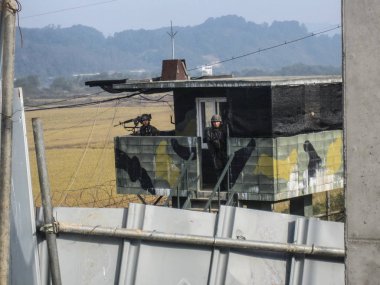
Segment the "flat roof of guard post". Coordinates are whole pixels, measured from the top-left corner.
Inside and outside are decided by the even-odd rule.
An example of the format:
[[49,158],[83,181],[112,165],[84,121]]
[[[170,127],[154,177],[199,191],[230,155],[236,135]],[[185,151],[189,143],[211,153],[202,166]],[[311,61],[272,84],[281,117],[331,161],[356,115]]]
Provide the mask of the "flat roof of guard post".
[[256,87],[268,87],[296,85],[328,84],[342,83],[342,79],[341,76],[332,75],[330,76],[287,76],[265,77],[238,77],[234,78],[228,77],[225,78],[221,76],[198,79],[182,80],[164,81],[142,80],[144,81],[134,80],[124,80],[94,81],[90,82],[89,86],[100,86],[105,85],[112,86],[112,89],[119,92],[126,91],[133,91],[147,89],[156,89],[171,90],[179,88],[223,88]]

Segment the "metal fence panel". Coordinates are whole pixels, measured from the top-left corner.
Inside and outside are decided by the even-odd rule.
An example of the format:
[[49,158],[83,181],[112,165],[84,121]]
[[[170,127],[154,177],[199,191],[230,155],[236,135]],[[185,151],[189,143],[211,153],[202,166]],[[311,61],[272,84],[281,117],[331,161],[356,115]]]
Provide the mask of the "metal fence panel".
[[[305,258],[305,256],[294,256],[292,260],[290,285],[311,285],[326,284],[328,285],[343,284],[345,279],[344,273],[345,267],[343,262],[338,260],[321,260],[310,258]],[[344,224],[342,223],[321,221],[316,219],[310,218],[312,219],[298,219],[296,222],[294,243],[299,244],[333,247],[338,248],[344,248]]]
[[19,88],[14,90],[13,105],[13,115],[12,163],[12,182],[11,197],[10,234],[11,238],[10,242],[11,252],[10,278],[11,284],[29,284],[34,285],[41,284],[36,234],[36,229],[30,171],[28,148],[23,101],[22,90]]
[[[292,253],[212,247],[212,242],[207,245],[186,245],[174,242],[150,241],[131,239],[119,239],[107,237],[75,235],[63,233],[58,235],[57,240],[62,279],[63,284],[194,284],[297,284],[344,284],[343,271],[345,261],[326,257],[320,259],[317,257],[294,260]],[[343,224],[303,218],[298,216],[247,209],[222,206],[219,214],[192,211],[131,203],[129,210],[116,209],[55,208],[55,215],[60,222],[76,224],[133,229],[160,233],[222,238],[241,240],[280,243],[292,243],[343,248]],[[42,263],[44,279],[43,284],[48,284],[46,274],[48,266],[46,255]],[[39,253],[44,256],[42,245]]]
[[[281,253],[248,252],[241,250],[222,250],[216,249],[214,252],[210,280],[210,284],[258,284],[262,285],[269,284],[286,284],[288,277],[287,267],[289,255]],[[238,239],[252,240],[287,243],[291,241],[294,229],[294,224],[298,217],[293,215],[281,214],[241,208],[227,207],[221,207],[220,214],[217,226],[217,236]]]
[[[124,246],[123,258],[121,267],[127,269],[121,273],[119,284],[207,284],[210,263],[212,252],[210,248],[179,245],[173,244],[163,244],[147,242],[135,242],[125,241]],[[216,215],[202,212],[187,211],[170,208],[154,207],[136,204],[132,204],[130,208],[127,225],[127,228],[155,231],[169,233],[190,234],[208,236],[213,236],[214,234]]]
[[[122,239],[96,236],[84,236],[69,234],[57,235],[57,242],[62,282],[62,284],[117,284],[118,277],[120,273],[120,264],[122,248],[123,244]],[[128,209],[82,208],[54,208],[54,215],[59,221],[78,224],[85,224],[94,226],[105,225],[112,227],[125,227]],[[49,284],[47,274],[48,270],[48,260],[46,252],[46,244],[42,242],[39,248],[41,256],[41,261],[43,284]],[[38,208],[39,224],[43,221],[42,209]]]

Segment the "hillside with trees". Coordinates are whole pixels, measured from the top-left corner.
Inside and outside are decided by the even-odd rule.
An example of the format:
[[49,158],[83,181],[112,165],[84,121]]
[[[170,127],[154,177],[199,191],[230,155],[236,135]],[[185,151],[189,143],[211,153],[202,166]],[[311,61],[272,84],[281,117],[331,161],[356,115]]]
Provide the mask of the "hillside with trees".
[[[157,76],[161,73],[161,60],[171,58],[171,43],[168,35],[169,27],[152,30],[126,30],[107,37],[93,28],[79,25],[68,28],[50,26],[40,29],[22,28],[22,41],[19,33],[16,48],[16,78],[22,78],[30,76],[37,76],[42,83],[46,84],[47,80],[58,77],[67,77],[77,74],[122,73],[130,77]],[[304,25],[295,21],[275,22],[271,24],[255,24],[237,16],[225,16],[218,18],[211,18],[198,26],[178,27],[173,28],[178,32],[175,38],[175,50],[176,58],[186,58],[188,69],[230,58],[306,36],[310,33]],[[329,73],[339,72],[341,65],[341,35],[330,36],[326,35],[319,35],[298,42],[218,65],[214,67],[214,72],[218,74],[234,73],[243,75],[255,73],[272,74],[284,68],[286,73],[292,70],[298,72],[310,70],[307,66],[316,66],[316,72]],[[193,71],[192,76],[198,75]]]

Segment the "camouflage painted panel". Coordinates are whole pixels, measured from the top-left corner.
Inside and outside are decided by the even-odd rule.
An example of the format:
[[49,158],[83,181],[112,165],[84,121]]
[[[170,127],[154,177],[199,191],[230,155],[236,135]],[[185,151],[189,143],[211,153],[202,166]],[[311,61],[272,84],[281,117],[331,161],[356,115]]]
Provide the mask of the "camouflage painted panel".
[[[259,200],[268,199],[268,194],[272,196],[270,200],[279,200],[343,187],[343,143],[341,130],[336,130],[285,137],[248,139],[244,138],[229,138],[230,153],[235,152],[235,157],[231,165],[230,184],[233,190],[247,194],[248,199]],[[256,145],[253,149],[247,146]]]
[[[177,192],[177,184],[181,195],[186,195],[187,190],[195,191],[199,190],[199,166],[200,140],[196,137],[137,137],[127,136],[127,137],[115,137],[115,157],[117,192],[121,194],[138,194],[169,195],[173,189]],[[193,153],[193,157],[187,164],[187,162]],[[181,173],[185,174],[181,178]]]
[[196,135],[197,131],[196,111],[195,107],[194,109],[188,110],[185,114],[184,119],[181,121],[177,121],[175,127],[176,135],[185,136],[191,136]]

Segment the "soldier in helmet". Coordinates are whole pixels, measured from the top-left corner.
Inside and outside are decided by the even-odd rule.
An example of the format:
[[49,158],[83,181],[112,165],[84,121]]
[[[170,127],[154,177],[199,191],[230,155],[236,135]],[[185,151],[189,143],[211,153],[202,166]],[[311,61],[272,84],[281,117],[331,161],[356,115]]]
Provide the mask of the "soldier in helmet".
[[142,125],[140,128],[140,136],[158,136],[159,134],[159,130],[153,126],[151,124],[150,126],[151,115],[147,114],[143,114],[140,119]]
[[[207,144],[211,155],[213,160],[213,164],[217,178],[218,179],[222,172],[226,164],[227,160],[227,132],[225,127],[222,123],[221,115],[216,114],[211,117],[211,127],[207,128],[205,132],[204,140]],[[226,184],[224,179],[224,182],[222,183],[222,187],[224,191],[224,189]]]

